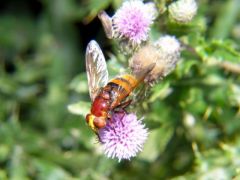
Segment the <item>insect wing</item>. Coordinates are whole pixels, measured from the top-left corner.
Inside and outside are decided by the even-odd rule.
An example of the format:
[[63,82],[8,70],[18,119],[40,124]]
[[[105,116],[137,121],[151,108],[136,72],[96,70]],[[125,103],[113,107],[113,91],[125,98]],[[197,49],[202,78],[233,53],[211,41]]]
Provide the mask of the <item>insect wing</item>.
[[98,90],[102,87],[106,85],[108,81],[108,74],[107,67],[104,55],[97,42],[93,40],[89,42],[89,43],[86,50],[86,67],[88,82],[90,97],[92,101],[93,101],[98,93]]

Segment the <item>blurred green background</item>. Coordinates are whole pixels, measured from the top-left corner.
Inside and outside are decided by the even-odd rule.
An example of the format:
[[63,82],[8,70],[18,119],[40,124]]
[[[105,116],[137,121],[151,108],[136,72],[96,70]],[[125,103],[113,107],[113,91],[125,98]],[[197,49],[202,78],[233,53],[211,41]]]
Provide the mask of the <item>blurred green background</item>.
[[127,68],[127,58],[118,52],[116,43],[107,39],[104,34],[103,29],[96,15],[99,11],[105,9],[111,16],[121,4],[121,0],[107,0],[103,1],[93,0],[10,0],[1,2],[0,13],[0,180],[11,179],[17,180],[32,179],[48,180],[75,179],[182,179],[240,179],[240,48],[240,0],[204,0],[198,1],[199,6],[198,13],[191,24],[185,25],[180,25],[170,21],[165,8],[172,1],[166,0],[155,0],[160,13],[162,13],[156,21],[151,33],[151,39],[156,39],[163,34],[171,34],[179,38],[186,46],[182,53],[181,60],[173,73],[151,89],[147,99],[139,103],[133,110],[139,117],[144,116],[146,124],[150,131],[149,137],[141,154],[129,161],[118,162],[105,157],[99,149],[95,136],[87,126],[83,116],[71,114],[68,110],[68,105],[74,103],[84,104],[79,112],[71,111],[77,114],[81,114],[87,111],[90,104],[85,71],[84,56],[87,43],[92,39],[96,39],[102,48],[108,60],[109,70],[113,76]]

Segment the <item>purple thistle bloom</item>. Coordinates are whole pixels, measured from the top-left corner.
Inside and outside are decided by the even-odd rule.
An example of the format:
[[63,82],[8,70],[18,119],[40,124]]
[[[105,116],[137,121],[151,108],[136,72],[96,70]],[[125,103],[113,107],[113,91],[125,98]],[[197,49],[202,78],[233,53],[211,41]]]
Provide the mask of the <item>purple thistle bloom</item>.
[[112,119],[108,121],[106,126],[103,128],[99,130],[99,137],[101,144],[102,142],[104,153],[110,158],[118,158],[119,162],[123,159],[128,159],[128,160],[132,157],[136,156],[136,154],[142,150],[143,145],[147,138],[148,134],[148,132],[143,123],[142,125],[142,119],[138,120],[137,119],[136,115],[132,113],[128,114],[120,112],[116,112],[118,113],[113,114]]
[[155,7],[153,3],[148,3],[144,4],[141,0],[131,0],[129,1],[125,1],[121,7],[120,7],[112,18],[113,19],[114,35],[116,37],[127,39],[131,42],[133,46],[138,45],[143,41],[146,41],[148,38],[148,33],[150,29],[150,25],[154,22],[153,21],[156,17],[157,12]]

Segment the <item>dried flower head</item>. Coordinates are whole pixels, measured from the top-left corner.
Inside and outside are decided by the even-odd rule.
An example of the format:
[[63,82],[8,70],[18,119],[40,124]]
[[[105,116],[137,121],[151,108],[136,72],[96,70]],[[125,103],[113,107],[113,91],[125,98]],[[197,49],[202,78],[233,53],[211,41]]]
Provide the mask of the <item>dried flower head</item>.
[[113,29],[114,37],[117,38],[124,39],[130,42],[131,45],[134,46],[138,45],[142,42],[147,40],[150,28],[150,26],[153,22],[153,21],[156,17],[157,12],[153,3],[148,3],[144,4],[141,0],[128,0],[130,1],[125,1],[112,18],[113,22]]
[[139,49],[133,56],[130,60],[129,65],[132,70],[133,74],[137,74],[142,71],[148,66],[153,63],[157,63],[156,64],[153,70],[146,76],[145,81],[146,82],[150,83],[150,84],[167,75],[175,68],[176,64],[179,59],[180,55],[180,43],[175,37],[167,35],[158,39],[155,43],[151,44],[149,44]]
[[132,157],[136,156],[137,153],[142,150],[143,145],[146,140],[148,135],[148,131],[142,123],[142,119],[138,120],[137,119],[136,115],[132,113],[128,114],[127,114],[123,112],[118,112],[113,114],[112,119],[108,121],[106,126],[103,128],[99,130],[99,137],[100,141],[103,145],[103,149],[105,154],[110,158],[116,158],[120,161],[119,162],[123,159],[129,159]]
[[195,0],[178,0],[178,1],[171,4],[170,5],[168,9],[169,9],[169,14],[171,18],[180,23],[187,23],[191,21],[195,15],[197,11],[197,4]]
[[138,72],[141,72],[151,64],[154,63],[156,63],[159,57],[159,53],[157,49],[151,44],[147,44],[139,49],[138,51],[134,53],[132,57],[129,61],[129,66],[131,69],[133,74],[136,75],[140,73]]
[[176,64],[180,57],[180,48],[181,50],[180,42],[173,36],[166,35],[164,36],[159,38],[154,44],[154,46],[158,49],[159,53],[159,58],[157,62],[157,65],[161,66],[165,66],[164,69],[162,76],[166,76],[167,75],[175,68]]

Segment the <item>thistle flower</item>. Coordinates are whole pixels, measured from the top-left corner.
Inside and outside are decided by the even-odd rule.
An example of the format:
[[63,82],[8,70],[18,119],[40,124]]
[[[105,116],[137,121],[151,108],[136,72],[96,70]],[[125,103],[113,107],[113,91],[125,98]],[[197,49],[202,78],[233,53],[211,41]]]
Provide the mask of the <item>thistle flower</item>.
[[170,17],[176,21],[180,23],[187,23],[191,21],[195,15],[197,11],[197,4],[195,0],[178,0],[178,1],[171,4],[170,3],[169,9],[168,7]]
[[148,66],[153,63],[157,63],[156,64],[153,70],[146,76],[145,81],[146,82],[150,83],[150,84],[167,75],[175,68],[176,64],[179,59],[180,55],[180,43],[175,37],[167,35],[158,39],[155,43],[146,45],[137,51],[130,60],[130,68],[132,69],[133,73],[133,74],[137,74],[142,71]]
[[113,114],[112,119],[107,122],[107,125],[103,128],[99,130],[99,137],[100,141],[103,145],[103,149],[105,154],[110,158],[116,158],[120,161],[119,162],[123,159],[128,159],[128,160],[132,157],[136,156],[137,153],[142,150],[143,145],[146,140],[148,135],[148,131],[142,123],[142,119],[138,120],[137,119],[136,115],[132,113],[128,114],[120,112],[118,112]]
[[113,24],[113,29],[114,37],[117,38],[124,39],[130,42],[131,45],[134,46],[138,45],[142,42],[147,40],[148,38],[148,34],[150,29],[150,25],[154,22],[153,21],[156,17],[157,12],[153,3],[148,3],[144,4],[141,0],[128,0],[130,1],[125,1],[112,18]]

